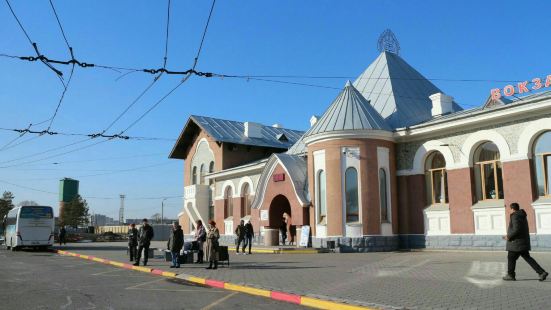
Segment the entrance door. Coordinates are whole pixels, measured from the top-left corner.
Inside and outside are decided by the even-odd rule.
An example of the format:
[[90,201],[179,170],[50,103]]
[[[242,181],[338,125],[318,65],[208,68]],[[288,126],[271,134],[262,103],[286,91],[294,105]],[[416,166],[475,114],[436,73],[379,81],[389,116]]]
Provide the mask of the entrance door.
[[279,229],[284,223],[283,214],[286,213],[291,217],[291,207],[289,202],[287,198],[283,195],[277,195],[272,201],[269,208],[269,228]]

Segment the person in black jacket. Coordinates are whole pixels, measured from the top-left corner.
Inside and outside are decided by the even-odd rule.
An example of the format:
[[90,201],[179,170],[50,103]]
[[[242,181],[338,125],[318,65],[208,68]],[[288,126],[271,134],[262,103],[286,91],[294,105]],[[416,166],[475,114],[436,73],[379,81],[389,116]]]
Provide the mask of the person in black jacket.
[[132,223],[128,231],[128,245],[129,251],[130,261],[134,261],[135,258],[137,254],[138,238],[138,231],[135,227],[135,223]]
[[139,266],[142,250],[144,251],[144,260],[143,265],[146,266],[148,259],[150,242],[154,236],[154,232],[152,227],[148,223],[148,219],[143,219],[143,223],[138,232],[138,249],[136,257],[136,261],[133,266]]
[[507,235],[503,238],[507,240],[506,249],[508,252],[508,274],[502,279],[506,281],[515,281],[516,277],[515,270],[516,266],[516,262],[520,256],[539,274],[539,281],[544,281],[549,274],[530,256],[529,251],[531,250],[529,230],[526,212],[520,208],[518,203],[511,203],[510,208],[514,211],[510,216],[510,222],[508,228]]
[[178,223],[174,222],[173,224],[173,228],[168,240],[167,245],[168,250],[170,250],[172,257],[172,264],[169,268],[180,268],[179,255],[184,243],[184,236],[181,227]]
[[251,249],[252,243],[254,236],[254,230],[250,220],[249,220],[245,226],[245,241],[243,245],[242,252],[246,254],[245,250],[248,244],[249,249],[248,252],[249,256],[251,253]]
[[62,243],[66,245],[66,230],[64,225],[62,225],[59,231],[58,240],[59,238],[59,244],[62,245]]

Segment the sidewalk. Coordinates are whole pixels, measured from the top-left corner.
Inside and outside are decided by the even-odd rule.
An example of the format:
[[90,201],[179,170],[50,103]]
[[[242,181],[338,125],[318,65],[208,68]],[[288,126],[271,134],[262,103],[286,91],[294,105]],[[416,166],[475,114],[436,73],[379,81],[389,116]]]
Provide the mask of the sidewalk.
[[[551,303],[551,281],[538,282],[536,274],[520,259],[517,265],[517,282],[505,282],[500,279],[506,271],[506,252],[441,252],[431,251],[355,254],[265,254],[241,255],[230,254],[230,267],[222,266],[217,270],[204,270],[205,265],[185,265],[180,269],[170,269],[164,259],[151,259],[148,265],[153,268],[205,278],[336,301],[382,308],[435,309],[449,308],[488,309],[546,309]],[[124,262],[128,261],[125,242],[113,243],[69,244],[58,249]],[[551,270],[551,253],[534,253],[533,255],[545,269]],[[151,248],[162,248],[166,242],[153,242]]]

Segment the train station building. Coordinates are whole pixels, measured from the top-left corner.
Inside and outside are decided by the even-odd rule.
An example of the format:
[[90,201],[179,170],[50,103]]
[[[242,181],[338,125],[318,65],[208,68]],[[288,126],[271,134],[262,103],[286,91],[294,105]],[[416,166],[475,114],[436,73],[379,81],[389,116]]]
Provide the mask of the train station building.
[[512,92],[508,85],[498,96],[495,90],[488,92],[488,98],[482,98],[477,108],[466,110],[399,56],[398,50],[383,48],[377,58],[353,81],[343,81],[343,87],[332,102],[319,102],[327,110],[320,116],[311,116],[309,129],[305,132],[283,128],[278,123],[270,126],[248,121],[223,120],[205,116],[190,116],[171,153],[171,158],[184,160],[184,203],[179,219],[187,235],[194,229],[194,221],[214,219],[221,233],[231,239],[240,220],[251,221],[262,242],[271,243],[282,223],[284,212],[295,229],[298,243],[302,230],[308,229],[312,247],[326,247],[331,240],[343,251],[387,251],[405,248],[503,249],[505,244],[501,237],[506,234],[510,211],[507,205],[517,201],[528,215],[533,248],[551,250],[551,186],[549,180],[551,169],[551,92],[545,92],[547,77],[539,77],[539,90],[535,81],[520,86],[512,85],[513,91],[531,89],[528,93],[507,97]]

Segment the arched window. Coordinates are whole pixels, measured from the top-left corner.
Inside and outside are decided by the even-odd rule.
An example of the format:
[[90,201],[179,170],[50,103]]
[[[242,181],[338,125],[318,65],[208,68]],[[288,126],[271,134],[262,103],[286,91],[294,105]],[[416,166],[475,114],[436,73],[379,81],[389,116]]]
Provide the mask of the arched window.
[[248,183],[245,183],[242,188],[241,201],[241,215],[244,216],[251,215],[251,209],[250,192],[250,188]]
[[197,184],[197,167],[195,166],[193,166],[192,171],[192,180],[191,184],[193,185]]
[[389,218],[388,197],[387,174],[385,169],[380,167],[379,172],[379,188],[380,202],[381,218],[381,222],[390,222]]
[[426,188],[427,202],[432,205],[435,204],[443,204],[448,203],[448,190],[446,164],[444,157],[440,152],[432,152],[427,158],[425,165],[425,176]]
[[534,144],[533,150],[534,158],[533,157],[534,164],[537,187],[538,192],[538,196],[551,196],[551,189],[549,177],[551,176],[551,131],[547,131],[540,135],[537,139]]
[[203,164],[201,164],[199,174],[199,184],[204,184],[204,177],[206,172],[205,169],[205,165]]
[[346,223],[355,222],[359,222],[359,208],[358,185],[358,174],[356,168],[352,167],[348,167],[345,172],[345,180],[346,214]]
[[477,148],[474,154],[474,167],[476,186],[477,199],[482,200],[503,199],[502,165],[500,159],[500,154],[497,146],[491,142],[485,142]]
[[233,216],[233,191],[231,187],[229,186],[228,186],[225,191],[224,200],[224,210],[225,216],[226,218],[232,216]]
[[317,197],[316,202],[317,200],[318,216],[318,223],[322,224],[326,224],[327,220],[326,217],[327,213],[326,202],[326,174],[324,170],[319,170],[317,174]]
[[[209,173],[213,173],[214,171],[214,161],[211,161],[209,164]],[[209,181],[209,185],[211,185],[213,183],[213,179],[210,179]]]

